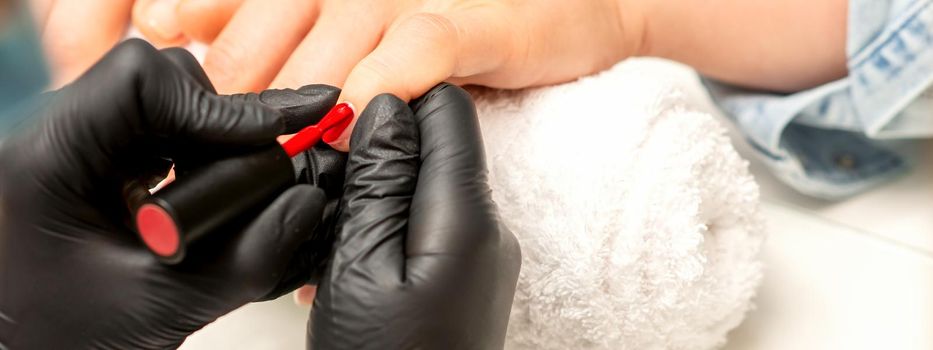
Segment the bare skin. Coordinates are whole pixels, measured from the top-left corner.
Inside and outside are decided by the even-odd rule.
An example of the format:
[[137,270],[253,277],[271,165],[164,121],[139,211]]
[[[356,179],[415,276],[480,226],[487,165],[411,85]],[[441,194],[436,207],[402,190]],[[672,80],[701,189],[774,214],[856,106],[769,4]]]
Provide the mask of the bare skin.
[[644,45],[640,55],[662,57],[685,63],[707,76],[744,86],[779,92],[792,92],[812,87],[847,76],[846,55],[847,19],[848,0],[809,1],[805,0],[744,0],[662,1],[640,0],[650,5],[644,8],[643,15],[646,20]]

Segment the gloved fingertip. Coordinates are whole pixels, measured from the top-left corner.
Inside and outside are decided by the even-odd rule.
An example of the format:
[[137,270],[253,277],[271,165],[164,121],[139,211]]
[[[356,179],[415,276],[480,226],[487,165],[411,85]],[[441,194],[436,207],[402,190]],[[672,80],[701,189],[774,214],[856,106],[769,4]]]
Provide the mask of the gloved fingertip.
[[305,85],[299,88],[295,91],[299,94],[307,96],[320,96],[328,100],[336,102],[341,93],[341,89],[333,86],[322,84],[308,84],[310,85]]
[[317,84],[304,86],[297,90],[287,89],[272,89],[259,92],[258,101],[263,105],[281,112],[284,123],[284,133],[289,134],[295,133],[308,126],[317,123],[336,103],[340,93],[338,88],[330,86]]

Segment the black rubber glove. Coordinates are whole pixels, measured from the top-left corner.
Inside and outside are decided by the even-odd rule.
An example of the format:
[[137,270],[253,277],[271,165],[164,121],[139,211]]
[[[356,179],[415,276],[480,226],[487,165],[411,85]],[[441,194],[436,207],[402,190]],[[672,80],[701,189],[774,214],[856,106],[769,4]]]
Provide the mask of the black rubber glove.
[[509,315],[520,267],[520,251],[516,239],[499,221],[495,204],[491,200],[483,148],[475,110],[469,95],[456,86],[440,85],[410,106],[394,97],[385,95],[376,98],[361,115],[352,134],[344,197],[340,208],[334,252],[316,296],[309,324],[309,347],[315,349],[495,349],[503,346]]
[[130,207],[147,193],[145,189],[168,171],[172,159],[182,168],[219,154],[270,144],[293,123],[295,128],[319,118],[332,107],[339,92],[335,88],[316,86],[293,90],[224,97],[215,95],[191,56],[178,51],[160,52],[140,40],[132,40],[118,46],[75,83],[45,97],[47,104],[36,110],[37,124],[2,143],[0,156],[0,349],[156,349],[177,347],[189,334],[244,304],[287,291],[283,284],[296,285],[290,278],[301,274],[296,253],[319,223],[326,200],[323,190],[303,184],[288,190],[254,217],[245,218],[191,246],[189,258],[177,266],[164,266],[149,254],[130,227]]

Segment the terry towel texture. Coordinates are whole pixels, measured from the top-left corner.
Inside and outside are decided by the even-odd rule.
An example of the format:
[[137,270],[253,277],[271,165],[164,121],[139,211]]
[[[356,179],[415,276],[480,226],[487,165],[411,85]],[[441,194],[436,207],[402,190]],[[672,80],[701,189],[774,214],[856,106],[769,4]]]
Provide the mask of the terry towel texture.
[[710,349],[724,345],[727,333],[742,321],[763,274],[758,254],[765,235],[759,213],[758,188],[747,170],[747,164],[732,147],[723,126],[711,116],[694,110],[679,90],[676,76],[667,73],[672,65],[658,60],[640,59],[625,62],[602,74],[559,86],[515,92],[482,91],[475,94],[486,142],[492,188],[503,220],[519,238],[523,253],[523,263],[508,333],[507,349]]

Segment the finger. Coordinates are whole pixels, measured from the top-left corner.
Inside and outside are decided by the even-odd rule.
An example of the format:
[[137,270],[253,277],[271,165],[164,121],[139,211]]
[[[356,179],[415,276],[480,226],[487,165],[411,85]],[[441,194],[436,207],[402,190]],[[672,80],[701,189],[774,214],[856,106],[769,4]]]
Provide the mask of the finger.
[[33,0],[28,3],[34,20],[38,28],[44,28],[47,21],[49,15],[54,4],[55,0]]
[[158,47],[182,46],[188,42],[188,38],[183,34],[178,16],[176,11],[180,0],[136,0],[132,12],[132,16],[133,22],[137,29],[153,44]]
[[[494,24],[510,22],[497,20],[498,12],[488,8],[479,8],[474,10],[445,14],[421,13],[410,16],[392,28],[374,51],[355,66],[346,81],[341,101],[348,101],[357,106],[366,106],[372,97],[382,93],[390,93],[406,101],[423,94],[438,83],[451,77],[476,75],[493,69],[504,63],[509,49],[509,31]],[[332,146],[339,149],[346,149],[350,130],[349,128]]]
[[220,93],[232,93],[258,91],[267,87],[280,69],[289,55],[309,31],[316,17],[317,5],[315,1],[301,0],[278,0],[271,3],[267,0],[246,0],[207,51],[203,67]]
[[[257,298],[266,295],[278,286],[279,282],[288,274],[289,264],[302,243],[309,238],[320,221],[327,198],[321,190],[309,185],[298,185],[288,190],[280,196],[254,220],[240,237],[231,251],[230,262],[236,271],[244,271],[254,277],[268,279],[259,284],[269,288],[257,294]],[[279,291],[279,294],[285,293],[290,291]]]
[[213,42],[218,35],[231,19],[243,2],[243,0],[181,0],[177,9],[178,20],[182,31],[187,37],[193,40],[208,43]]
[[272,87],[294,87],[310,82],[341,86],[354,65],[371,52],[376,46],[385,29],[391,2],[377,1],[330,1],[324,3],[320,17],[309,34],[293,52],[272,83]]
[[296,290],[294,296],[294,300],[296,304],[301,305],[311,305],[313,302],[316,295],[317,287],[312,285],[305,285]]
[[[419,138],[413,115],[405,102],[391,95],[379,95],[364,111],[353,134],[353,141],[347,166],[347,178],[339,222],[337,242],[330,270],[330,280],[345,280],[341,283],[333,282],[330,288],[366,288],[358,283],[381,285],[400,283],[404,278],[404,235],[407,225],[410,201],[415,192],[419,163]],[[339,291],[328,291],[333,295],[338,295]]]
[[122,38],[129,21],[132,0],[57,0],[49,16],[43,35],[43,40],[53,68],[55,77],[53,87],[59,87],[73,80],[89,68]]
[[190,77],[204,88],[212,93],[216,93],[216,89],[214,88],[206,74],[197,60],[188,50],[181,48],[170,48],[161,50],[162,54]]
[[[484,283],[513,283],[520,261],[517,243],[511,234],[503,234],[488,183],[484,147],[475,108],[469,94],[461,88],[443,83],[413,103],[416,118],[421,136],[421,167],[418,179],[418,190],[412,201],[406,249],[408,257],[408,272],[439,283],[455,274],[486,267],[496,271],[484,271],[480,275],[489,276]],[[440,259],[421,259],[434,256]],[[503,267],[515,267],[512,271]],[[504,277],[500,281],[494,275]]]

